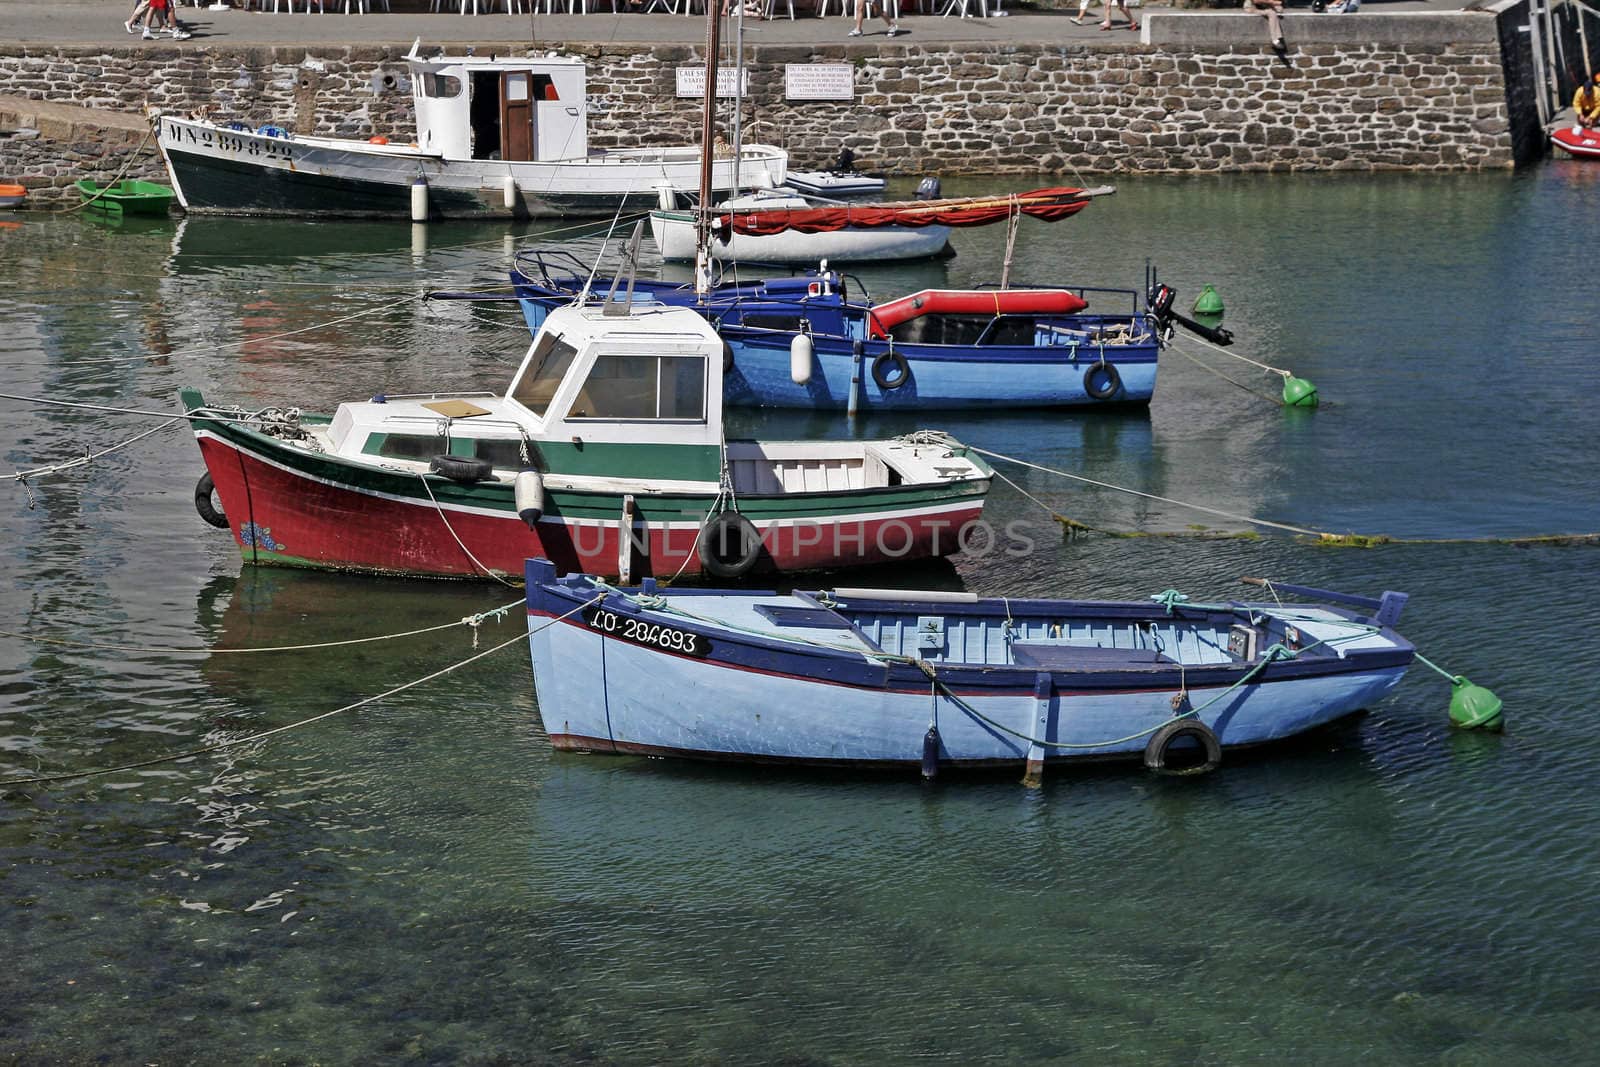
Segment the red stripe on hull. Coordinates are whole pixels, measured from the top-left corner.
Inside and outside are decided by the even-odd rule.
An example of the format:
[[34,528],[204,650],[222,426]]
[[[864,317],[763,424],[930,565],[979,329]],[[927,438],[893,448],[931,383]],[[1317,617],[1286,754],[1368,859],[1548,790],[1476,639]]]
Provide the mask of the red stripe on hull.
[[[484,575],[462,545],[485,567],[516,577],[521,575],[526,558],[544,556],[562,571],[616,576],[622,535],[618,522],[575,524],[541,522],[534,533],[516,515],[494,516],[437,509],[431,503],[394,500],[308,479],[259,460],[211,437],[202,437],[199,446],[234,536],[245,560],[418,575],[469,577]],[[770,568],[783,571],[816,570],[954,554],[962,530],[981,516],[982,500],[965,499],[930,514],[861,520],[831,518],[768,526],[762,531]],[[693,528],[653,529],[635,534],[633,577],[700,573]]]

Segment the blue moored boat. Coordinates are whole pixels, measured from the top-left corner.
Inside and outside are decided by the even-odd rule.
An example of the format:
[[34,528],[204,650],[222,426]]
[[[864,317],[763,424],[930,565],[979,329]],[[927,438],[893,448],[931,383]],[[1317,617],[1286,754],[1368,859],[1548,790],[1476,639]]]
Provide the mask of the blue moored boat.
[[[635,293],[664,303],[694,306],[712,322],[733,357],[725,379],[725,402],[742,406],[831,409],[927,409],[1146,404],[1154,393],[1164,320],[1142,308],[1140,294],[1134,290],[1033,286],[922,291],[884,304],[852,297],[846,279],[835,271],[720,286],[700,298],[689,283],[635,281]],[[582,270],[562,274],[558,253],[535,251],[521,254],[510,276],[530,327],[536,330],[547,312],[583,291],[588,278]],[[591,291],[606,291],[613,279],[596,280]]]
[[1273,591],[1317,598],[1322,604],[1194,603],[1171,591],[1142,602],[983,599],[960,593],[838,589],[822,594],[643,588],[627,592],[582,575],[559,578],[550,562],[530,559],[526,572],[532,663],[542,719],[555,747],[570,750],[745,761],[840,765],[1027,766],[1033,773],[1054,760],[1140,758],[1154,770],[1173,770],[1187,748],[1207,770],[1229,749],[1286,739],[1366,708],[1396,686],[1414,657],[1413,645],[1393,630],[1407,597],[1392,592],[1375,599],[1275,583]]

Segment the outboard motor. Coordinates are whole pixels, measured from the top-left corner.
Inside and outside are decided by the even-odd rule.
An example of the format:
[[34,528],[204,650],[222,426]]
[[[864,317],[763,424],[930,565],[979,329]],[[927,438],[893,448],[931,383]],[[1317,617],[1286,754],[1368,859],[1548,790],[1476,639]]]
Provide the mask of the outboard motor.
[[1156,320],[1163,338],[1170,339],[1174,321],[1202,338],[1224,347],[1231,345],[1234,339],[1231,331],[1221,327],[1208,327],[1173,310],[1177,293],[1173,288],[1164,284],[1156,284],[1147,292],[1147,305],[1150,313]]
[[924,177],[919,183],[914,194],[916,200],[929,200],[940,199],[942,195],[940,179],[934,176]]
[[853,150],[848,147],[842,147],[835,165],[835,170],[842,173],[854,173],[855,156]]

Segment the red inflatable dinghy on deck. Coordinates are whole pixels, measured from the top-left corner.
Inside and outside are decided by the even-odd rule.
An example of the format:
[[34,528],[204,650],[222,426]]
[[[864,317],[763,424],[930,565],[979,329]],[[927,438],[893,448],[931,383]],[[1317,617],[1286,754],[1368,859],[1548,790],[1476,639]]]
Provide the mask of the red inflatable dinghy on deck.
[[1580,158],[1600,158],[1600,130],[1584,128],[1577,126],[1562,126],[1551,133],[1551,142],[1573,156]]
[[938,314],[1073,314],[1085,309],[1088,303],[1075,293],[1061,289],[981,290],[930,290],[922,291],[873,307],[869,323],[870,337],[885,340],[888,331],[897,325],[923,315]]

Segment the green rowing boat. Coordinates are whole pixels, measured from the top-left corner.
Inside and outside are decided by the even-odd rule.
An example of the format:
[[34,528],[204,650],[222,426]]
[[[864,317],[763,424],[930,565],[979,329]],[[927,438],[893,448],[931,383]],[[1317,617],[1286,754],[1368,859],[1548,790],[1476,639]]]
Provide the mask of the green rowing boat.
[[80,179],[75,184],[89,209],[130,214],[165,215],[174,196],[172,188],[162,184],[140,180],[124,180],[106,185],[87,179]]

